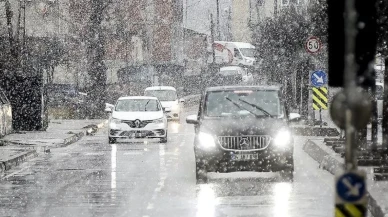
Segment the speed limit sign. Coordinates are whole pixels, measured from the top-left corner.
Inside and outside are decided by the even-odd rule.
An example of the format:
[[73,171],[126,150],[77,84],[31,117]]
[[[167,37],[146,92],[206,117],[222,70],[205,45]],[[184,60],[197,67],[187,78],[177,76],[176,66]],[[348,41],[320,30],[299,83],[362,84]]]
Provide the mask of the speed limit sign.
[[322,44],[321,42],[317,37],[313,36],[311,38],[310,36],[306,42],[305,47],[307,52],[314,54],[318,53],[321,49],[322,48]]

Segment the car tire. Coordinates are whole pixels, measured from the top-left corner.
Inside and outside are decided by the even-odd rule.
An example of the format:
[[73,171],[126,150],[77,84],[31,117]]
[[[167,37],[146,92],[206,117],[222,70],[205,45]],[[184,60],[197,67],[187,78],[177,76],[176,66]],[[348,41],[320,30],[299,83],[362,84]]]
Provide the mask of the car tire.
[[283,170],[280,171],[281,176],[288,181],[293,181],[294,175],[294,162],[293,157],[291,157],[288,159],[287,166],[284,167]]
[[110,145],[111,144],[116,143],[116,138],[108,137],[108,141]]
[[197,184],[204,183],[208,182],[207,181],[207,169],[205,165],[201,162],[197,162],[196,165],[196,180]]
[[160,139],[160,143],[167,143],[168,141],[168,136],[167,131],[165,136],[166,137],[164,137]]

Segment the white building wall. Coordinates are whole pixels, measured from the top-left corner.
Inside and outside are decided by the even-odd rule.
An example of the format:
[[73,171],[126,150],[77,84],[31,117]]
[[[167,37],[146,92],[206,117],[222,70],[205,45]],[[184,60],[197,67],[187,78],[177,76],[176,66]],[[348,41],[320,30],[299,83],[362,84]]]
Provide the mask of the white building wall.
[[248,26],[251,14],[251,7],[250,9],[251,4],[249,0],[233,0],[232,7],[232,41],[251,42],[252,40],[252,33],[249,28],[249,26]]

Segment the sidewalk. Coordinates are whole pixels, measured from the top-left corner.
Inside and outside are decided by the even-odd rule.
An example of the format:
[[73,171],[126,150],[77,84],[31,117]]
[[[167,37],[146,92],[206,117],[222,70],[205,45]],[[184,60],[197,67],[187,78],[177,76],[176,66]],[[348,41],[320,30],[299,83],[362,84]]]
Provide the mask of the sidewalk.
[[[321,168],[326,170],[332,174],[336,174],[343,171],[344,165],[344,159],[338,154],[333,151],[330,147],[326,146],[323,139],[310,138],[304,146],[303,149],[308,155],[318,162]],[[367,187],[369,194],[369,201],[368,208],[374,217],[388,217],[388,181],[373,181],[373,167],[361,167],[359,168],[367,172]],[[334,178],[333,181],[334,184]]]
[[51,120],[48,129],[45,131],[38,131],[18,132],[6,136],[0,139],[0,143],[4,146],[0,146],[0,174],[5,171],[20,164],[25,161],[34,157],[39,153],[46,152],[50,152],[50,149],[62,147],[69,145],[79,140],[86,135],[92,134],[100,128],[104,127],[108,120]]

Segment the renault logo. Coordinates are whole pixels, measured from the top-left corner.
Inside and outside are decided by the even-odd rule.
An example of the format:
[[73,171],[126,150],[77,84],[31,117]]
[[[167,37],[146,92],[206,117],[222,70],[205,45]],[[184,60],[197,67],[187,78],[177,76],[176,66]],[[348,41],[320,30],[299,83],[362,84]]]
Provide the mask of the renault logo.
[[241,138],[240,141],[239,140],[241,150],[245,150],[249,149],[249,145],[250,147],[249,143],[248,138]]
[[135,122],[135,127],[138,128],[140,128],[141,121],[137,119],[138,120],[135,120],[134,124]]

